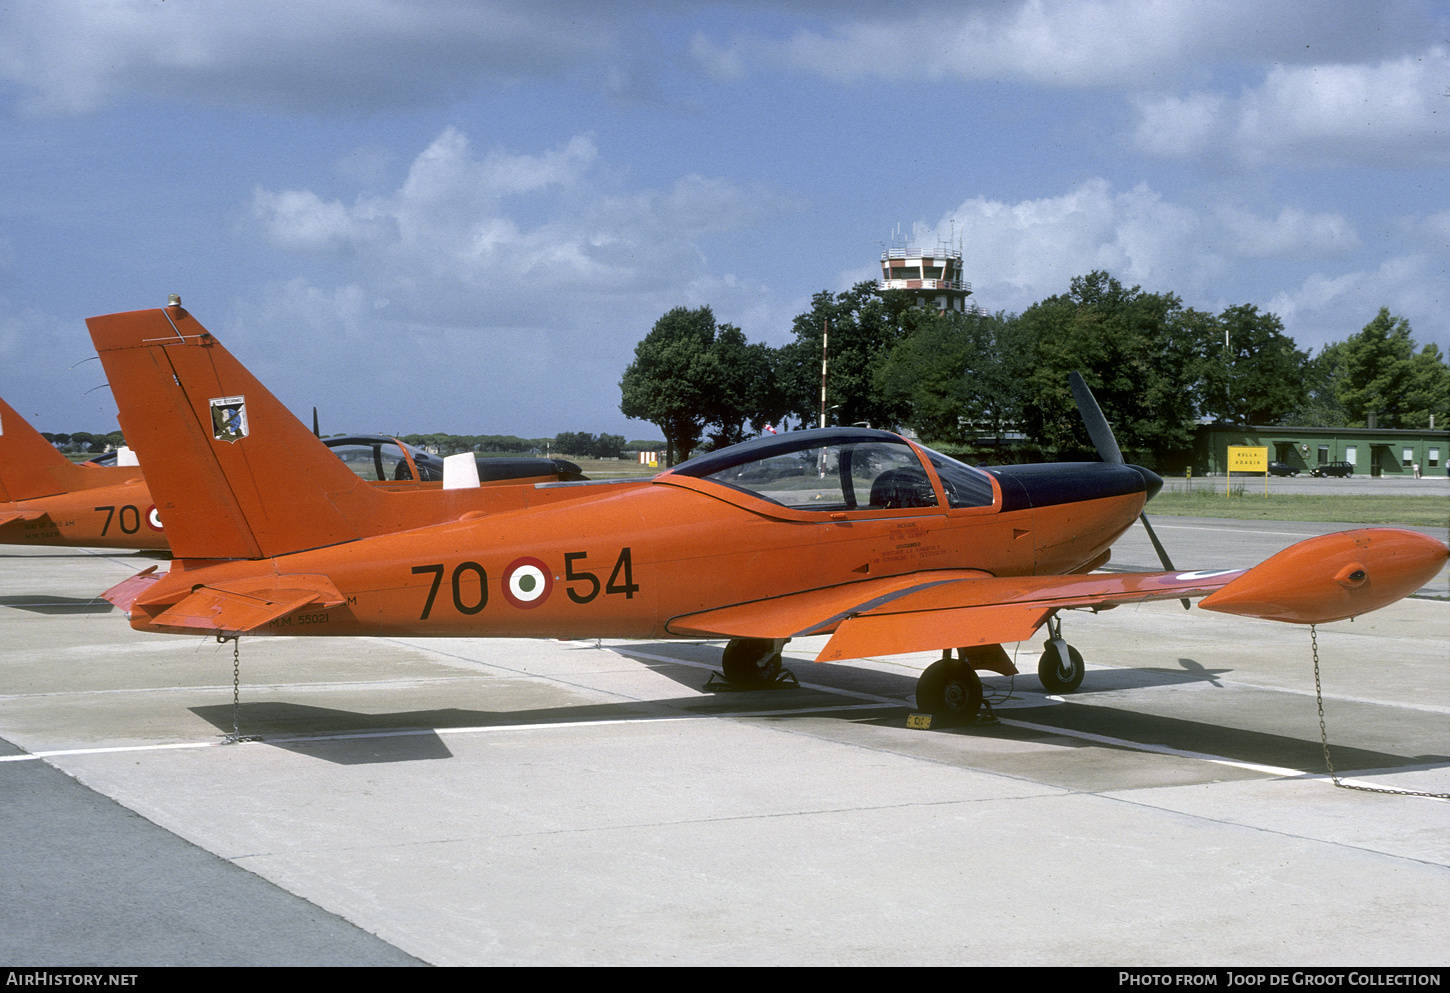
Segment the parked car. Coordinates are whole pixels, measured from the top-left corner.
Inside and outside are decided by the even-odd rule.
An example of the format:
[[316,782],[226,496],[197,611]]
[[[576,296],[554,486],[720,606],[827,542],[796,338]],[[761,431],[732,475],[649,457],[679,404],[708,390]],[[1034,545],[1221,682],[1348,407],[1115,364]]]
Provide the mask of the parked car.
[[1352,477],[1354,468],[1352,463],[1345,461],[1335,461],[1318,464],[1311,471],[1311,476],[1318,477],[1334,476],[1341,477]]
[[1278,461],[1274,461],[1269,464],[1268,471],[1271,475],[1294,477],[1298,475],[1301,470],[1297,467]]

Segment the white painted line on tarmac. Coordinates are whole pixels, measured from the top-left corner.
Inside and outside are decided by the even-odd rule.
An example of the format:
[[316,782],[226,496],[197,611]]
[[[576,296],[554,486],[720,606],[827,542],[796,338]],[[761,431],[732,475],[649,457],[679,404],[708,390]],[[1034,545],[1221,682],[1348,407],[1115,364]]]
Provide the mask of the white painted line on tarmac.
[[[451,728],[420,728],[277,737],[246,736],[244,743],[275,745],[430,735],[439,737],[455,735],[646,724],[703,719],[765,717],[814,713],[834,713],[846,710],[869,710],[903,706],[899,700],[886,702],[772,710],[698,713],[683,713],[667,716],[606,719],[602,720],[545,722]],[[219,740],[214,741],[48,750],[12,756],[0,756],[0,762],[17,762],[67,756],[114,754],[217,747],[235,743]]]
[[[887,700],[880,703],[795,709],[676,715],[652,718],[625,718],[591,721],[551,722],[460,728],[444,728],[349,732],[340,734],[251,739],[248,743],[280,745],[432,735],[439,737],[470,734],[549,730],[660,723],[685,720],[765,717],[848,710],[878,709],[884,705],[900,707],[900,701]],[[1067,737],[1125,749],[1203,761],[1272,776],[1333,784],[1331,778],[1324,774],[1231,759],[1222,756],[1130,741],[1125,739],[999,717],[1001,724],[1055,736]],[[10,756],[0,756],[0,763],[39,760],[50,758],[225,747],[229,742],[215,741],[53,750]],[[1340,783],[1385,789],[1379,784],[1342,777]]]
[[11,762],[26,761],[61,756],[140,752],[151,751],[206,748],[226,743],[219,741],[178,743],[53,750],[10,756],[0,756],[0,762]]
[[[904,707],[912,706],[909,701],[815,684],[800,683],[802,687],[834,695],[852,697],[866,702],[857,704],[733,712],[690,713],[650,718],[644,717],[586,721],[571,721],[466,727],[347,732],[342,734],[253,739],[257,743],[275,745],[429,735],[439,736],[533,730],[547,730],[721,718],[734,719]],[[1214,755],[1006,718],[998,718],[1003,725],[1130,750],[1208,762],[1272,776],[1333,784],[1327,775],[1245,761]],[[27,761],[55,757],[207,748],[227,745],[225,740],[198,742],[54,750],[11,756],[0,756],[0,762]],[[630,650],[624,646],[608,646],[608,650],[624,656],[713,670],[712,664]],[[1374,784],[1341,777],[1341,783],[1381,788]]]
[[1309,533],[1270,531],[1191,525],[1181,525],[1155,524],[1155,530],[1171,530],[1175,529],[1186,530],[1223,532],[1237,534],[1255,534],[1279,537],[1319,537],[1320,533]]

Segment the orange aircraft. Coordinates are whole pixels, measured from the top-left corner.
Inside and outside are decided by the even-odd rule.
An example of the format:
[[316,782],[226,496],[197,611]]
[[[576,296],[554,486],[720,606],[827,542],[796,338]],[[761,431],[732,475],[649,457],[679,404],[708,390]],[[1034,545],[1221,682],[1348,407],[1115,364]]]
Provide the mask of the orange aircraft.
[[[0,543],[169,551],[163,527],[139,465],[74,464],[66,457],[0,398]],[[444,461],[387,435],[361,435],[328,438],[322,443],[356,475],[382,488],[438,490],[443,480]],[[483,485],[508,485],[583,478],[575,464],[564,459],[482,458],[475,462]]]
[[1112,543],[1135,521],[1162,481],[1150,471],[1125,464],[1085,385],[1073,384],[1103,462],[973,468],[885,431],[839,428],[785,433],[709,453],[648,479],[446,490],[432,495],[378,490],[352,475],[180,305],[93,318],[87,323],[117,399],[121,426],[145,467],[176,558],[167,574],[150,569],[106,592],[139,631],[212,634],[675,638],[727,638],[722,667],[731,681],[756,686],[778,675],[782,648],[791,637],[831,634],[820,660],[942,650],[917,683],[917,706],[930,713],[969,717],[981,703],[978,669],[1015,673],[1003,646],[1050,627],[1038,674],[1048,691],[1072,691],[1083,677],[1083,658],[1062,639],[1058,611],[1207,595],[1207,609],[1305,623],[1330,622],[1384,606],[1428,583],[1450,555],[1444,544],[1414,532],[1371,528],[1308,539],[1248,571],[1088,574],[1108,560]]
[[0,543],[166,550],[168,545],[140,468],[135,465],[98,466],[72,463],[4,401],[0,399]]

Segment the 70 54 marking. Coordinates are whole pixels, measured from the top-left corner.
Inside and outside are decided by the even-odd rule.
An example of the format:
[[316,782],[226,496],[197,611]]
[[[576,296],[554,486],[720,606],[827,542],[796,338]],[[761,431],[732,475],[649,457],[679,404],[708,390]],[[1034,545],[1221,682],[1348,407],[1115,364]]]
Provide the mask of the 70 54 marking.
[[[488,604],[488,577],[483,565],[473,561],[462,561],[450,570],[442,563],[411,567],[414,575],[431,574],[432,580],[420,616],[421,621],[428,619],[433,611],[445,574],[449,574],[453,606],[460,614],[473,615],[482,611]],[[623,547],[616,559],[607,579],[602,584],[598,574],[580,567],[587,564],[588,552],[571,552],[564,555],[566,592],[572,602],[583,605],[594,601],[602,593],[606,595],[621,595],[630,600],[641,587],[633,580],[631,548]],[[527,597],[527,603],[521,602],[517,593],[509,600],[524,609],[538,604],[547,593],[547,586],[542,593]]]

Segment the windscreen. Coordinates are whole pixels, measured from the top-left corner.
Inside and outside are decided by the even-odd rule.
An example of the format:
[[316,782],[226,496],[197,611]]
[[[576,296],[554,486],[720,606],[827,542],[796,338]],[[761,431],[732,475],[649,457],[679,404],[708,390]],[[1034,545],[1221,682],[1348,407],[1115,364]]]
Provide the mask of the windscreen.
[[700,476],[790,508],[825,511],[938,507],[936,495],[916,453],[904,442],[864,441],[821,445],[740,463]]

